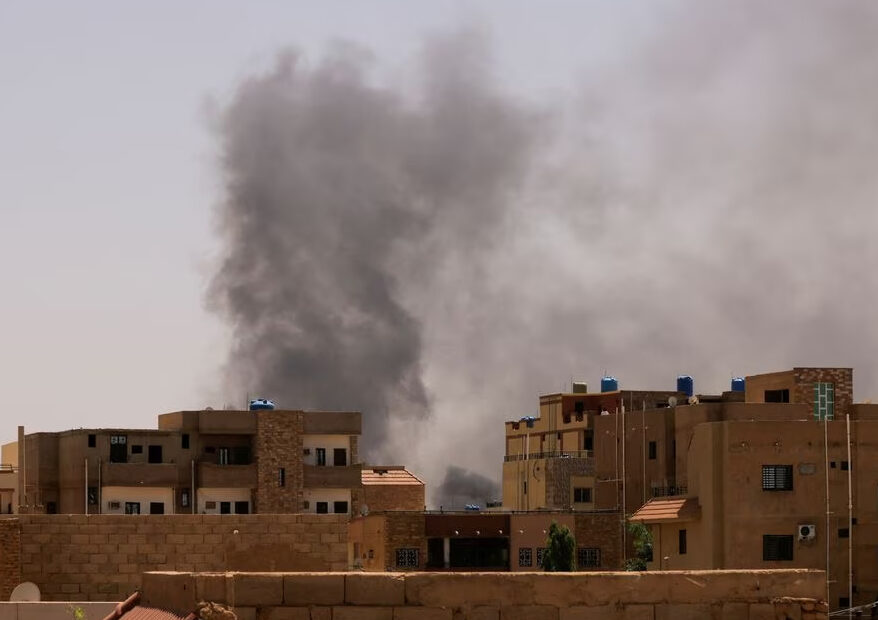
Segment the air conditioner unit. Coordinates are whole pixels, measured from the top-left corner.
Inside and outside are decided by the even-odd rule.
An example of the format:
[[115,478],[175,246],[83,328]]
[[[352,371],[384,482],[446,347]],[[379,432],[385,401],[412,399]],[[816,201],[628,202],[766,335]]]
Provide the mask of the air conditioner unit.
[[813,540],[816,536],[816,525],[810,524],[804,524],[798,526],[798,540],[801,541]]
[[120,509],[120,502],[116,501],[109,501],[108,504],[109,509],[114,510]]

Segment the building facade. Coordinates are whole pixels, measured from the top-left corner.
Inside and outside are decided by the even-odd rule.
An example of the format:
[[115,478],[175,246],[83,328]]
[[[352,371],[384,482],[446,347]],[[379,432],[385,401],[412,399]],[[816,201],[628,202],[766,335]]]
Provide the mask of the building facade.
[[420,511],[426,509],[425,490],[425,483],[401,466],[363,466],[362,472],[363,498],[361,513],[393,511]]
[[0,449],[0,514],[14,514],[18,512],[18,462],[17,443],[13,442],[8,444],[4,444]]
[[27,433],[19,426],[17,486],[22,490],[18,503],[22,512],[82,514],[211,514],[281,513],[356,514],[362,499],[361,467],[358,456],[358,440],[362,429],[360,412],[311,412],[287,410],[232,411],[228,410],[179,411],[158,416],[157,429],[81,429],[52,433]]

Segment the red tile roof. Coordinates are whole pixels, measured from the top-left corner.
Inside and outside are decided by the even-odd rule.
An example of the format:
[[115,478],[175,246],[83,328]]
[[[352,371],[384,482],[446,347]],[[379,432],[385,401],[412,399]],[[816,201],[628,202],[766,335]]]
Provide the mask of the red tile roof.
[[422,481],[402,467],[396,466],[390,466],[386,467],[374,466],[376,467],[364,468],[362,471],[361,478],[362,484],[367,486],[380,485],[425,485]]
[[185,616],[180,616],[171,612],[155,608],[146,607],[137,605],[140,599],[140,593],[136,592],[127,599],[116,606],[111,613],[106,616],[103,620],[147,620],[197,620],[197,617],[193,612]]
[[675,498],[657,498],[649,501],[633,514],[629,521],[649,523],[656,523],[678,521],[690,521],[700,519],[700,508],[697,498],[673,497]]

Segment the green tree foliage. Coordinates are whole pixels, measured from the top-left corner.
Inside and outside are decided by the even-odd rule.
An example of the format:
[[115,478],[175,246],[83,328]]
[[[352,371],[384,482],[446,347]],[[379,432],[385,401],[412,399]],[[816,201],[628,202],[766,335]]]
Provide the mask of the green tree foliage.
[[628,532],[632,535],[633,544],[635,549],[635,557],[628,559],[625,564],[625,571],[643,571],[647,570],[647,562],[651,561],[653,556],[653,541],[651,533],[648,527],[644,523],[628,521]]
[[547,547],[543,561],[543,567],[545,571],[554,572],[571,571],[575,570],[575,540],[569,529],[566,525],[559,525],[557,522],[553,521],[549,529],[548,535],[546,543]]

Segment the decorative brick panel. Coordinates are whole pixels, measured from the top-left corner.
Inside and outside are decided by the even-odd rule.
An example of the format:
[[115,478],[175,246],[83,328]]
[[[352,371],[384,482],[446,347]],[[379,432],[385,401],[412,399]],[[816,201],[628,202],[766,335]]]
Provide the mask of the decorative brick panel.
[[385,570],[390,571],[401,570],[396,567],[396,549],[407,548],[415,548],[419,550],[419,566],[410,568],[407,570],[424,570],[427,558],[427,540],[425,530],[425,518],[423,513],[412,514],[408,513],[388,513],[385,517],[385,533],[384,537],[386,554],[385,559]]
[[852,368],[794,368],[795,394],[790,401],[797,403],[805,403],[813,405],[814,399],[814,383],[819,382],[834,383],[834,410],[836,418],[843,417],[845,413],[850,413],[851,406],[853,401],[852,374]]
[[[257,416],[257,433],[255,439],[255,457],[257,470],[256,511],[263,514],[270,513],[294,513],[302,510],[303,492],[303,412],[262,410],[253,413]],[[284,486],[280,486],[280,471],[282,467],[284,471]]]
[[616,512],[606,513],[576,513],[574,535],[577,548],[600,548],[600,554],[601,566],[590,569],[583,568],[579,570],[619,570],[622,564],[621,553],[621,527],[620,514]]
[[0,520],[0,600],[8,601],[12,591],[21,581],[21,540],[20,521],[16,518],[5,518]]
[[595,476],[594,458],[551,458],[546,460],[546,507],[552,508],[571,509],[571,476]]

